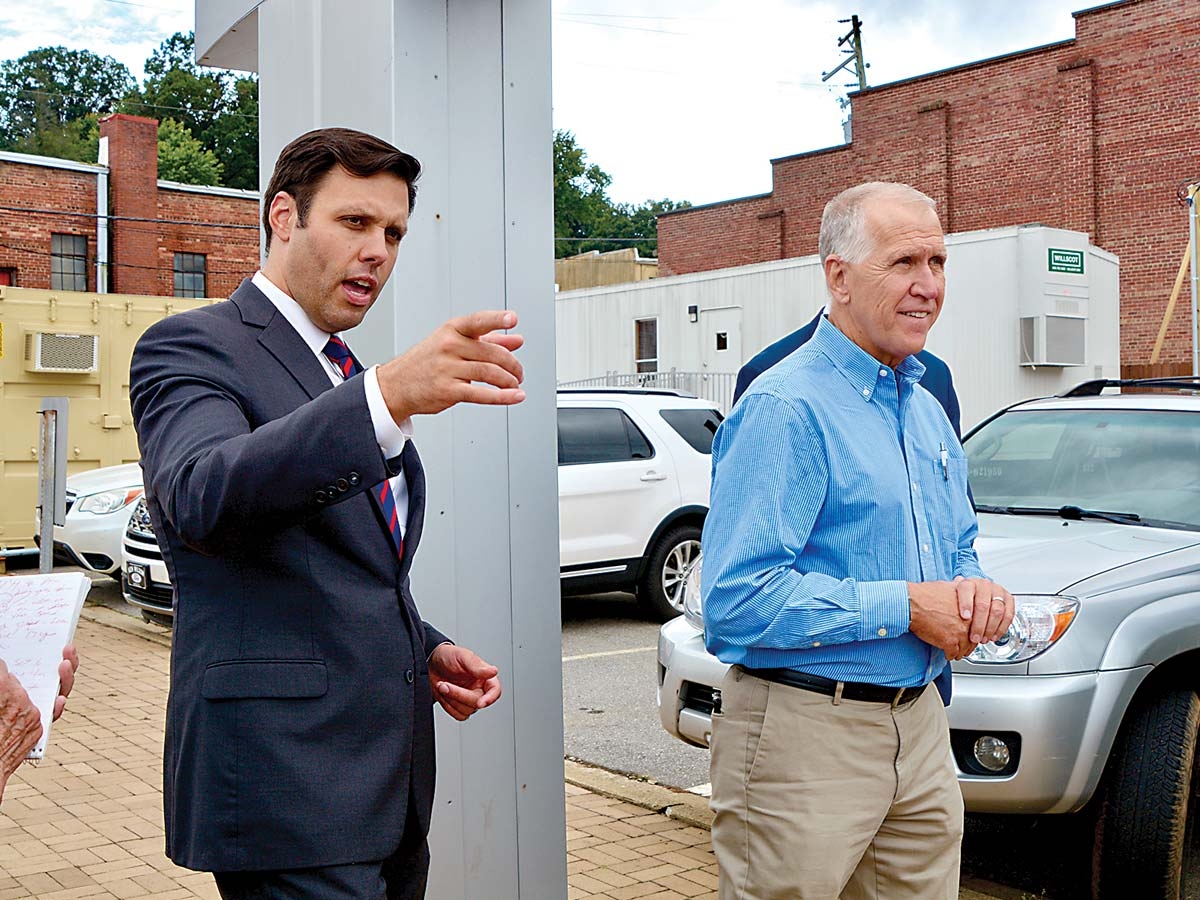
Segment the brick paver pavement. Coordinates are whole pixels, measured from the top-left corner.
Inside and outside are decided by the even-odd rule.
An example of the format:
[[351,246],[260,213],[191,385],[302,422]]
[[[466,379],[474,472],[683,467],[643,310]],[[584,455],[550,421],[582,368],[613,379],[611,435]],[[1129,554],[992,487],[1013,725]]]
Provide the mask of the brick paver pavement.
[[[168,670],[169,638],[162,630],[101,607],[88,607],[75,636],[84,662],[65,717],[54,725],[46,760],[35,766],[27,763],[10,779],[0,809],[0,899],[73,900],[77,898],[176,900],[219,898],[210,875],[177,868],[164,856],[161,802],[161,753]],[[708,832],[634,805],[567,784],[568,897],[601,900],[715,898],[716,872]]]

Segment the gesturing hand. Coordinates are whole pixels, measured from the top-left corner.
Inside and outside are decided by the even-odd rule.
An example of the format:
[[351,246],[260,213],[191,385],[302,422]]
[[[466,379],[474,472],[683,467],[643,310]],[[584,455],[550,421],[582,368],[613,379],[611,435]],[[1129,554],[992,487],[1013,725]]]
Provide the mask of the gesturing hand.
[[501,686],[496,667],[485,662],[471,650],[449,643],[444,643],[436,647],[428,662],[429,677],[434,697],[448,714],[460,721],[464,721],[476,712],[494,703],[501,696]]
[[493,405],[511,405],[523,401],[526,393],[520,389],[524,369],[512,353],[525,343],[520,335],[502,333],[517,324],[517,314],[512,311],[482,311],[448,321],[406,352],[379,367],[378,380],[383,398],[394,419],[399,423],[413,414],[434,414],[462,402]]

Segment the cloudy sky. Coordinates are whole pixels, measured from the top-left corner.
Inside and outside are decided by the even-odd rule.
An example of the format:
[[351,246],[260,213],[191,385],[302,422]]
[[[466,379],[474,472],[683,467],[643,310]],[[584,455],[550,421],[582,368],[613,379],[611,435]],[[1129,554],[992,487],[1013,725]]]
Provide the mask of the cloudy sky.
[[[820,77],[844,59],[836,41],[850,29],[838,21],[856,13],[862,22],[868,84],[874,85],[1074,37],[1073,11],[1098,5],[1097,0],[653,0],[554,0],[554,126],[574,132],[590,159],[614,177],[609,196],[629,203],[666,197],[703,203],[770,191],[769,159],[841,143],[843,115],[837,103],[851,78],[845,69],[823,84]],[[13,59],[36,47],[58,45],[112,55],[140,78],[144,61],[165,37],[194,27],[192,0],[3,0],[0,4],[0,59]]]

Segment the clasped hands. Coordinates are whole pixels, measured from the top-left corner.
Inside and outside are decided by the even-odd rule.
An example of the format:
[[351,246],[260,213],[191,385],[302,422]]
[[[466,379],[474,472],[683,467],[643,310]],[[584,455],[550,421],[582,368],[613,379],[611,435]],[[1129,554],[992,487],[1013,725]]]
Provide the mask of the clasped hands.
[[931,645],[942,649],[948,659],[955,660],[969,655],[977,645],[997,640],[1006,633],[1014,617],[1014,598],[1005,588],[985,578],[964,578],[958,575],[953,582],[944,581],[909,583],[910,619],[909,631]]

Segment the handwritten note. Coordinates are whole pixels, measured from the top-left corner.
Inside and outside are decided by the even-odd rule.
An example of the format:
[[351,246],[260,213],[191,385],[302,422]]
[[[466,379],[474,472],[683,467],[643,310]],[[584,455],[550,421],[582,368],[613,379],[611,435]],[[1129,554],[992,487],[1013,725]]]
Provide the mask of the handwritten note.
[[40,759],[44,757],[50,730],[53,708],[59,685],[58,670],[63,647],[72,640],[80,612],[91,582],[84,573],[64,573],[0,577],[0,655],[11,673],[15,674],[41,713],[43,732],[39,742],[28,754],[28,759]]

